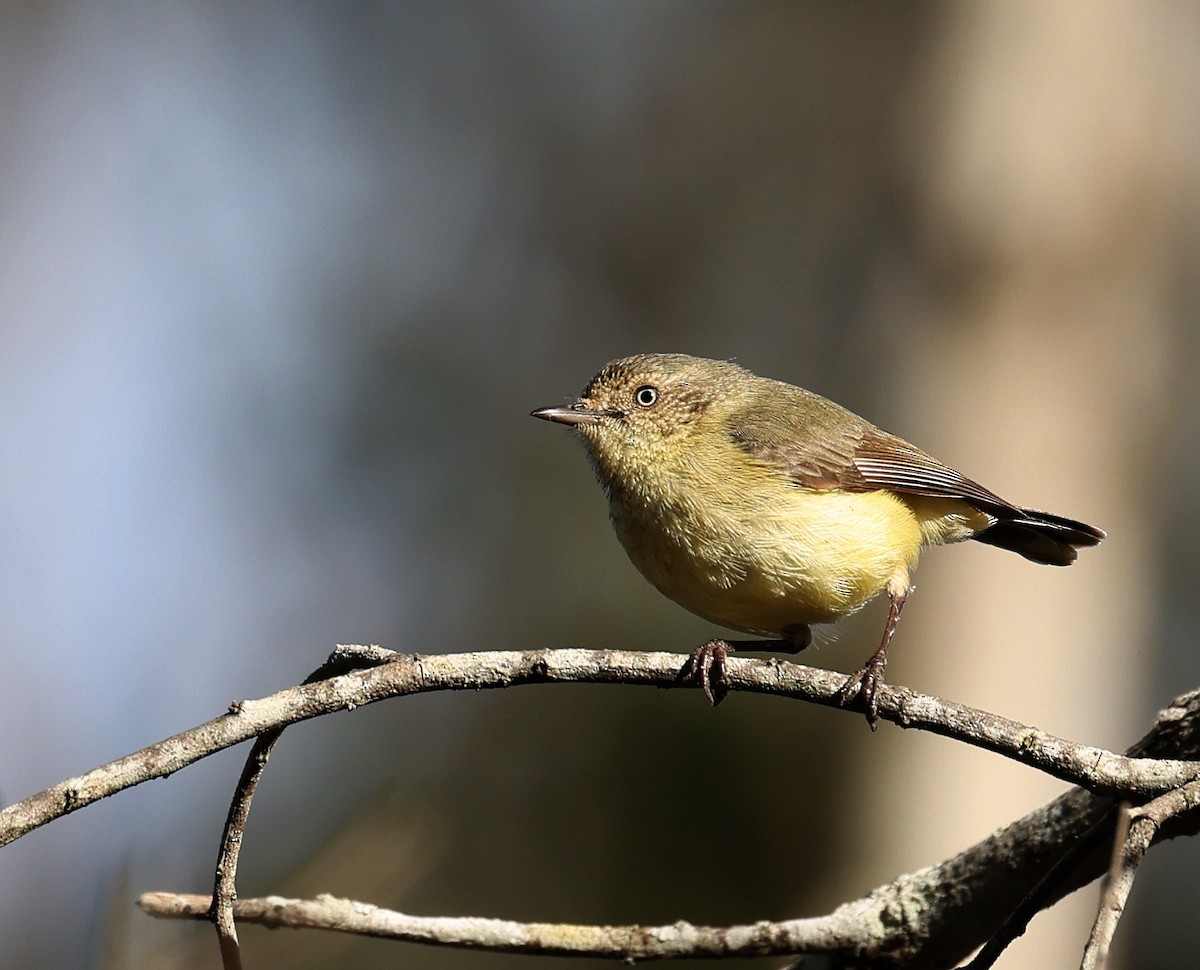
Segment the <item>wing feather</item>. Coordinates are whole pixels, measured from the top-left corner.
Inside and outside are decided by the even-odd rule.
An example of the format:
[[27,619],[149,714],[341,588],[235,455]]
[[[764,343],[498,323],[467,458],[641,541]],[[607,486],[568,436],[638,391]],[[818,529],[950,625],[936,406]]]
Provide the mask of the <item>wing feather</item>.
[[985,487],[901,439],[876,429],[872,429],[860,442],[852,462],[866,486],[921,495],[964,500],[983,511],[1006,517],[1019,511],[1016,507]]
[[986,512],[1008,518],[1019,510],[1009,502],[900,438],[887,433],[835,403],[805,391],[798,408],[796,399],[767,397],[755,408],[736,414],[730,424],[730,438],[744,452],[778,469],[797,485],[816,490],[840,490],[854,492],[888,490],[919,495],[964,500]]
[[772,382],[763,382],[766,387],[755,406],[730,416],[729,434],[736,447],[786,476],[797,486],[822,491],[868,492],[882,490],[962,501],[992,517],[993,524],[974,535],[977,540],[1009,549],[1037,562],[1064,566],[1075,560],[1077,547],[1094,546],[1106,537],[1104,531],[1072,519],[1016,506],[902,439],[881,430],[851,412],[813,393],[790,387],[785,394]]

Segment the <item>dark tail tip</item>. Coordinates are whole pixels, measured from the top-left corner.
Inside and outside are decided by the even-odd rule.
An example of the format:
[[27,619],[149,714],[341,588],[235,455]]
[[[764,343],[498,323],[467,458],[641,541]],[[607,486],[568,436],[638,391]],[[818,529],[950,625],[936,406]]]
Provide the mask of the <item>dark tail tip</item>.
[[974,536],[976,540],[1015,552],[1032,561],[1043,564],[1065,566],[1077,560],[1078,549],[1097,545],[1107,536],[1104,531],[1075,520],[1031,509],[1020,509],[1010,518],[1003,518]]

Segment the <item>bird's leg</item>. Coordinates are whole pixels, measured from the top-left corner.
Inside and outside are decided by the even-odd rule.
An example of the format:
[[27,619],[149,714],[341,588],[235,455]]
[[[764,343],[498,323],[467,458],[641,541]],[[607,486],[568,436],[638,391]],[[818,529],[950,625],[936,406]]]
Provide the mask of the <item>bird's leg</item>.
[[710,703],[716,707],[728,694],[725,663],[729,653],[735,650],[798,653],[811,644],[811,629],[805,624],[795,624],[784,631],[787,639],[759,640],[733,640],[716,638],[708,641],[694,650],[681,672],[681,678],[686,679],[690,677],[698,681]]
[[841,706],[847,704],[860,692],[868,723],[873,731],[877,728],[878,717],[877,691],[884,681],[884,674],[887,663],[887,651],[897,626],[901,611],[914,587],[909,587],[902,592],[892,594],[887,618],[881,644],[875,653],[868,659],[863,667],[847,679],[835,696]]

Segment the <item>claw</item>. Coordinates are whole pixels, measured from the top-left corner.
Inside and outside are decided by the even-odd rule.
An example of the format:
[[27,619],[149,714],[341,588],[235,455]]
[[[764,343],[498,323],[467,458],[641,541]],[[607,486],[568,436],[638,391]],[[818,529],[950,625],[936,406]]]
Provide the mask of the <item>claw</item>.
[[876,730],[879,719],[878,708],[878,691],[884,681],[884,671],[886,667],[886,657],[873,657],[863,668],[848,677],[842,686],[834,696],[840,705],[845,706],[860,696],[867,721],[872,731]]
[[698,647],[693,651],[681,673],[685,678],[691,676],[698,682],[711,705],[715,707],[727,696],[729,690],[726,678],[726,661],[730,648],[727,642],[721,639],[712,639]]

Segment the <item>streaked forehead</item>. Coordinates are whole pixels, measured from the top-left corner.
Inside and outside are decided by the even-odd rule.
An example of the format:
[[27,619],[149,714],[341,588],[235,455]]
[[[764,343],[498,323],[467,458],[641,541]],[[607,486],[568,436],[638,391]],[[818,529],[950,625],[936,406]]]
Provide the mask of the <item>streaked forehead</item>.
[[603,387],[624,386],[635,382],[660,380],[701,381],[712,382],[747,372],[742,367],[729,361],[712,360],[681,354],[645,354],[615,360],[608,363],[596,374],[584,389],[583,396],[588,398],[594,390]]

